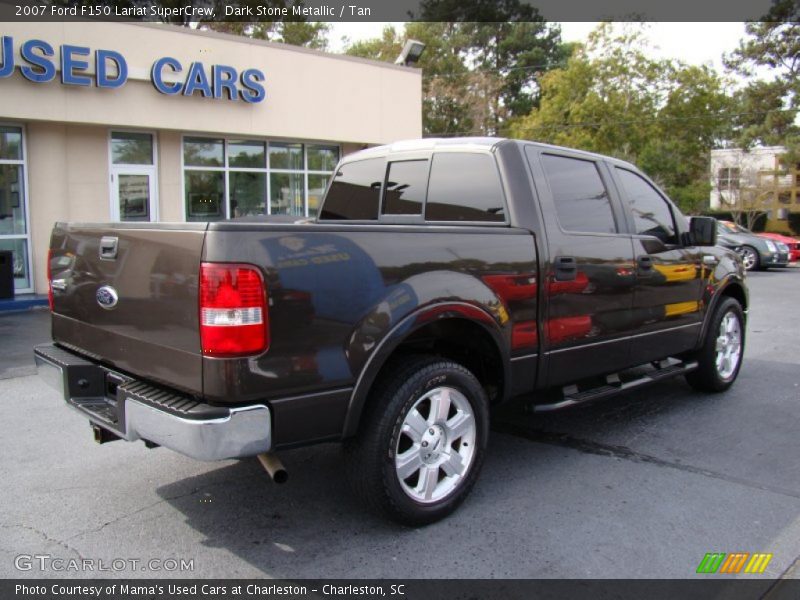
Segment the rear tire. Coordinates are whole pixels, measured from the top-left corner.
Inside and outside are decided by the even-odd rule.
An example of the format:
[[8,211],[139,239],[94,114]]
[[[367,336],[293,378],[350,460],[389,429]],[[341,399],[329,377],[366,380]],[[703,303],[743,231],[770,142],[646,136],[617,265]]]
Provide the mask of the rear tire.
[[742,362],[745,338],[745,321],[741,305],[734,298],[726,297],[721,300],[710,321],[702,347],[693,358],[699,362],[698,368],[686,375],[687,382],[695,389],[706,392],[721,392],[727,390],[737,378]]
[[453,512],[471,491],[483,463],[489,432],[488,398],[481,385],[472,373],[462,366],[449,360],[431,356],[413,356],[390,364],[373,390],[357,436],[345,444],[346,471],[349,482],[355,493],[371,508],[395,521],[407,525],[425,525],[441,519]]

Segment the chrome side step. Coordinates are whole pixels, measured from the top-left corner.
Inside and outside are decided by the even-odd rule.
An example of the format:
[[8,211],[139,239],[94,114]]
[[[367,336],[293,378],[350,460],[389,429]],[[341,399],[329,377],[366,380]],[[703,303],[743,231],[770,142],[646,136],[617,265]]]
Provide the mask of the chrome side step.
[[548,412],[596,401],[608,397],[664,379],[687,373],[697,369],[698,365],[696,361],[685,362],[677,359],[667,359],[651,363],[651,369],[632,379],[626,379],[623,373],[606,376],[606,384],[590,388],[582,389],[577,385],[565,386],[562,390],[562,398],[556,402],[545,404],[537,404],[530,407],[535,412]]

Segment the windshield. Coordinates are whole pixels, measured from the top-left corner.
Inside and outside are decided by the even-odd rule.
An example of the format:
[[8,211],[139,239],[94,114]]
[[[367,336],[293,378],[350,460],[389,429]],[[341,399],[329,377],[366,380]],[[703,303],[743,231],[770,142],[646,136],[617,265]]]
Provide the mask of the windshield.
[[751,233],[749,230],[736,224],[732,222],[724,221],[720,221],[719,223],[724,232],[731,233]]

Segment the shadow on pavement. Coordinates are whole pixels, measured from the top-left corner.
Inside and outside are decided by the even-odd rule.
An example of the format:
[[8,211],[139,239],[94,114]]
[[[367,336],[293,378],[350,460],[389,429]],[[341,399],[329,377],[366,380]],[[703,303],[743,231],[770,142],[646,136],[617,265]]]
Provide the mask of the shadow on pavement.
[[22,312],[0,314],[0,375],[0,379],[28,375],[35,373],[35,369],[33,357],[33,347],[38,344],[49,342],[51,338],[51,320],[49,310],[29,310]]

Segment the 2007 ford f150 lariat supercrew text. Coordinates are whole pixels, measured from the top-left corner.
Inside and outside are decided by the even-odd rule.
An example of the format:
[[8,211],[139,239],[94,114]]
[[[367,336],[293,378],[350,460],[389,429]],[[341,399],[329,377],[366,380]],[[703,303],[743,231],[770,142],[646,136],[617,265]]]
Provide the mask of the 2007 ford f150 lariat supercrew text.
[[704,217],[686,218],[652,181],[628,163],[594,154],[528,142],[490,138],[406,141],[351,154],[339,164],[315,219],[268,216],[209,223],[56,224],[51,241],[49,265],[53,343],[34,349],[40,374],[62,392],[67,403],[90,420],[97,441],[139,440],[206,461],[257,455],[274,476],[285,476],[275,452],[316,442],[342,441],[349,480],[368,505],[401,522],[422,525],[447,515],[466,497],[478,477],[487,447],[490,409],[511,399],[520,399],[537,410],[552,410],[592,401],[669,376],[683,374],[695,389],[722,392],[735,381],[742,361],[748,296],[741,261],[735,253],[715,246],[715,220]]

